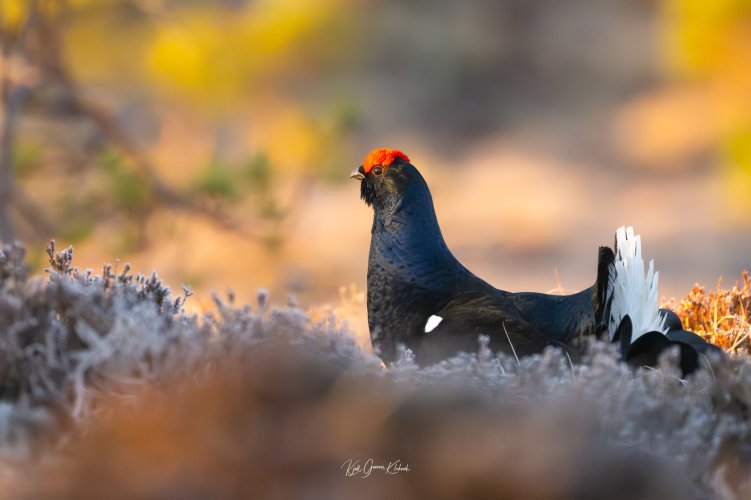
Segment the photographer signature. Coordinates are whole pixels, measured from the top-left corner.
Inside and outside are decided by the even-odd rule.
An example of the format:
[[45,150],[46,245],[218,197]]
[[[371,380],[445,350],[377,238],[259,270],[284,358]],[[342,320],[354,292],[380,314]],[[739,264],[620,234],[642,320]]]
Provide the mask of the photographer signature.
[[403,465],[399,460],[391,461],[386,464],[376,464],[373,459],[368,459],[364,461],[349,459],[344,462],[340,468],[345,471],[345,476],[350,477],[358,476],[363,478],[367,478],[375,471],[382,472],[388,475],[395,475],[404,472],[408,472],[411,470],[408,464]]

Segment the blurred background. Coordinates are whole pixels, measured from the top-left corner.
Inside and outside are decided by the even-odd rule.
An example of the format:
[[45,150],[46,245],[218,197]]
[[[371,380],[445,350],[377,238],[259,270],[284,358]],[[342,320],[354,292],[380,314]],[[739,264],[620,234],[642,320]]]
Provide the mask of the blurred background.
[[209,293],[231,290],[243,301],[265,286],[277,303],[293,293],[304,308],[329,304],[346,312],[360,331],[366,328],[363,298],[372,212],[359,200],[359,188],[347,175],[372,148],[384,146],[404,150],[429,181],[446,240],[461,262],[496,286],[515,291],[580,290],[594,281],[598,245],[611,244],[616,226],[633,224],[642,236],[646,256],[655,258],[664,297],[685,295],[696,280],[712,287],[721,275],[729,285],[751,261],[751,4],[746,0],[415,0],[408,2],[380,0],[1,0],[0,25],[2,95],[0,149],[0,240],[23,240],[33,269],[44,269],[43,246],[48,239],[75,246],[77,266],[95,268],[118,259],[147,274],[154,268],[174,289],[184,282],[197,292],[187,306],[207,308]]

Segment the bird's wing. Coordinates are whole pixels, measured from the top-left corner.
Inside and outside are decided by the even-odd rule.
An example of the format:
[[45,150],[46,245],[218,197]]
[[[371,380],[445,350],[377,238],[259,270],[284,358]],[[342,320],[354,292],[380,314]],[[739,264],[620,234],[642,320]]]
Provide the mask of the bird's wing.
[[542,352],[548,345],[558,346],[569,351],[575,356],[578,354],[560,342],[545,335],[522,316],[520,312],[508,298],[502,295],[494,296],[483,293],[464,293],[454,297],[443,307],[435,311],[425,319],[424,333],[415,349],[416,355],[428,361],[445,358],[445,354],[459,351],[474,352],[478,350],[478,335],[489,336],[491,349],[521,356]]
[[586,331],[593,331],[595,323],[595,312],[592,301],[593,293],[593,287],[574,294],[568,295],[555,295],[531,292],[517,293],[512,294],[509,299],[520,312],[523,318],[546,336],[564,342],[569,342]]
[[599,333],[607,328],[606,316],[609,311],[607,288],[613,280],[612,271],[615,255],[609,247],[599,247],[597,278],[594,286],[570,295],[554,295],[539,293],[513,293],[507,297],[520,312],[523,318],[533,325],[546,336],[564,342],[570,342],[579,336]]

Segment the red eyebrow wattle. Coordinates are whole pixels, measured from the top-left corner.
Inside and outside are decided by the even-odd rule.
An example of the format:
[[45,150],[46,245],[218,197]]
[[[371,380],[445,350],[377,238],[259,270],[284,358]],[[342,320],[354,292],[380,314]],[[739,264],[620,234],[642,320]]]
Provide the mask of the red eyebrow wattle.
[[391,165],[396,158],[400,158],[408,162],[410,161],[407,155],[402,152],[401,151],[387,148],[378,148],[370,152],[366,157],[363,163],[363,170],[368,173],[376,166],[387,167]]

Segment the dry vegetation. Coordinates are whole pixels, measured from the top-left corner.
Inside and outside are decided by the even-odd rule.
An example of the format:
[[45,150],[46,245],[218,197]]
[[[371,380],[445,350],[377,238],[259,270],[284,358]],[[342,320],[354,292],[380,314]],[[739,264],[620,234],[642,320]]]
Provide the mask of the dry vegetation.
[[680,316],[685,328],[703,336],[710,342],[721,347],[729,352],[748,355],[750,351],[750,344],[749,337],[751,330],[750,314],[751,306],[751,278],[748,271],[744,271],[741,277],[731,289],[722,288],[722,281],[719,280],[715,290],[707,292],[704,286],[696,284],[684,299],[670,301],[665,307],[672,309]]
[[[716,361],[687,380],[679,380],[674,357],[665,356],[659,370],[629,371],[609,345],[593,341],[588,358],[576,367],[554,350],[518,361],[511,356],[494,356],[482,345],[476,354],[460,356],[433,367],[417,368],[407,351],[391,370],[356,343],[345,322],[331,314],[310,315],[291,305],[273,310],[264,292],[253,307],[216,298],[214,312],[189,317],[182,308],[189,291],[175,300],[154,274],[148,277],[106,267],[101,274],[72,268],[72,251],[49,248],[49,278],[30,279],[22,263],[23,249],[7,245],[0,253],[0,439],[5,498],[413,498],[744,498],[751,494],[749,443],[751,439],[751,364],[745,354]],[[397,460],[411,469],[392,476],[374,469],[369,477],[347,477],[341,467],[349,459],[385,464]],[[748,280],[742,288],[721,296],[748,300]],[[718,301],[709,297],[697,301],[697,307],[709,307]]]

